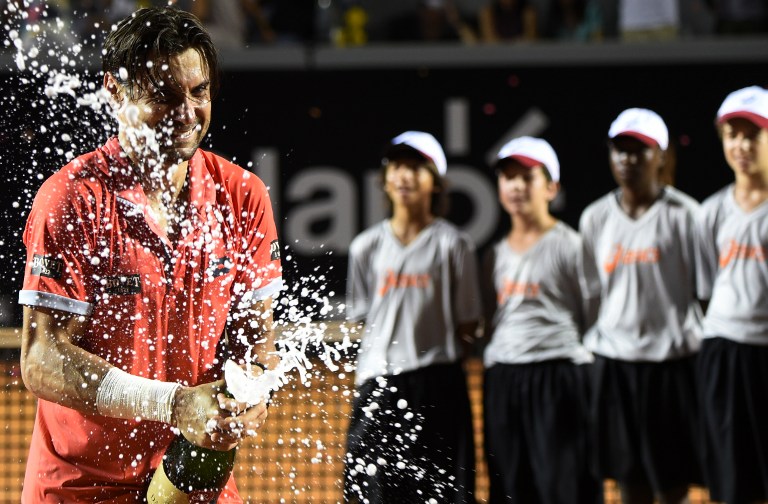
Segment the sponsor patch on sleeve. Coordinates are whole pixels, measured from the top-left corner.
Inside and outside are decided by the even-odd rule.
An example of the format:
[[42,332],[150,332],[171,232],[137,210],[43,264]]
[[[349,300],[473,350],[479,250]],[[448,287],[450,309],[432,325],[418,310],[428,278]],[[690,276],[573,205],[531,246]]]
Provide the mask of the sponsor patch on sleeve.
[[35,254],[33,257],[31,268],[31,275],[56,279],[60,278],[64,267],[64,264],[62,259],[52,256],[47,256]]
[[280,251],[278,240],[273,240],[270,245],[270,256],[272,261],[279,260],[281,256]]

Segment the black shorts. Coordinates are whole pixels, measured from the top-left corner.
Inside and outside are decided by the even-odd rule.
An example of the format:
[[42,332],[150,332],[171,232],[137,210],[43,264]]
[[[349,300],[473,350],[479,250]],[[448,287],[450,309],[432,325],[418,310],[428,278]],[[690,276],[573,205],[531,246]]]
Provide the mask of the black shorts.
[[594,430],[595,472],[603,478],[615,479],[622,485],[648,485],[657,493],[692,484],[700,484],[702,480],[697,391],[695,384],[695,370],[696,356],[660,362],[627,362],[597,356],[593,366],[591,419]]
[[758,346],[739,343],[723,338],[708,338],[703,341],[697,369],[701,397],[703,444],[705,452],[704,467],[706,482],[713,500],[736,504],[768,500],[768,346]]
[[375,504],[430,502],[457,504],[474,503],[475,462],[471,413],[465,374],[460,363],[430,366],[419,370],[384,377],[385,381],[374,379],[368,380],[357,389],[359,395],[355,398],[348,434],[344,476],[344,502],[353,503],[363,502]]
[[589,365],[577,365],[565,360],[526,364],[496,364],[485,371],[484,388],[485,448],[488,465],[490,488],[489,503],[554,504],[584,504],[599,503],[603,501],[602,483],[591,475],[589,458],[588,399]]

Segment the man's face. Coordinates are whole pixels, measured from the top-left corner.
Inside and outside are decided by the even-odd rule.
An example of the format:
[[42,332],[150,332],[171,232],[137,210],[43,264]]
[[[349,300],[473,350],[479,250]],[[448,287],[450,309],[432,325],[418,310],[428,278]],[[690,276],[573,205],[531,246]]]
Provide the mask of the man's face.
[[[160,66],[158,74],[161,80],[156,87],[147,81],[133,97],[124,88],[120,90],[120,105],[118,112],[121,134],[128,138],[126,147],[132,150],[152,154],[155,149],[163,158],[162,164],[166,166],[178,164],[189,160],[197,149],[208,131],[211,115],[211,101],[210,76],[204,61],[199,53],[194,49],[190,48],[165,60],[153,63]],[[130,137],[131,131],[135,131],[143,127],[149,128],[154,134],[155,147],[151,145],[136,146],[131,144],[135,139]],[[118,90],[124,86],[117,83]]]

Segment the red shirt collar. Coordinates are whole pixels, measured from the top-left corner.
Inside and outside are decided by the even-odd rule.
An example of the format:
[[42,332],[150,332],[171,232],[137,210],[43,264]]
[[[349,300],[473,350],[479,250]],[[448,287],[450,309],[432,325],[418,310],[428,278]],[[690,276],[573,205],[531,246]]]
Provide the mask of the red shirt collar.
[[[111,178],[119,197],[141,206],[146,205],[147,199],[134,168],[125,152],[122,148],[117,137],[111,137],[101,149],[105,162],[97,163],[100,171]],[[201,150],[197,149],[188,163],[188,173],[190,202],[200,216],[205,215],[206,206],[215,199],[215,189],[213,180],[207,170],[204,156]]]
[[[134,168],[125,152],[116,137],[112,137],[101,148],[102,157],[97,160],[98,169],[109,179],[117,197],[135,206],[137,211],[143,214],[150,228],[165,242],[169,244],[167,236],[156,225],[156,221],[149,209],[148,200]],[[212,213],[216,196],[216,190],[212,176],[208,172],[206,161],[202,150],[197,149],[188,163],[187,170],[187,175],[189,183],[190,207],[190,216],[194,229],[199,229],[210,219],[215,217]]]

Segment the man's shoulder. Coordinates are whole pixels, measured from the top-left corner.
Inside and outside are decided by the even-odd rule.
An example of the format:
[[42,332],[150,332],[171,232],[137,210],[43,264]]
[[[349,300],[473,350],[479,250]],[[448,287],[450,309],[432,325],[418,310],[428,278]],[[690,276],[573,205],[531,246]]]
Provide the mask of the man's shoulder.
[[262,180],[255,174],[245,169],[222,156],[216,153],[199,149],[206,170],[211,176],[217,184],[220,184],[222,189],[226,191],[235,199],[241,199],[252,197],[264,197],[268,196],[268,189]]
[[245,183],[246,185],[261,182],[261,179],[254,173],[229,160],[223,156],[214,152],[199,149],[204,163],[207,170],[213,175],[234,183]]
[[50,175],[43,183],[37,193],[36,199],[51,204],[57,204],[63,200],[67,200],[79,195],[100,192],[106,183],[104,173],[108,173],[108,161],[100,148],[96,150],[80,155]]

